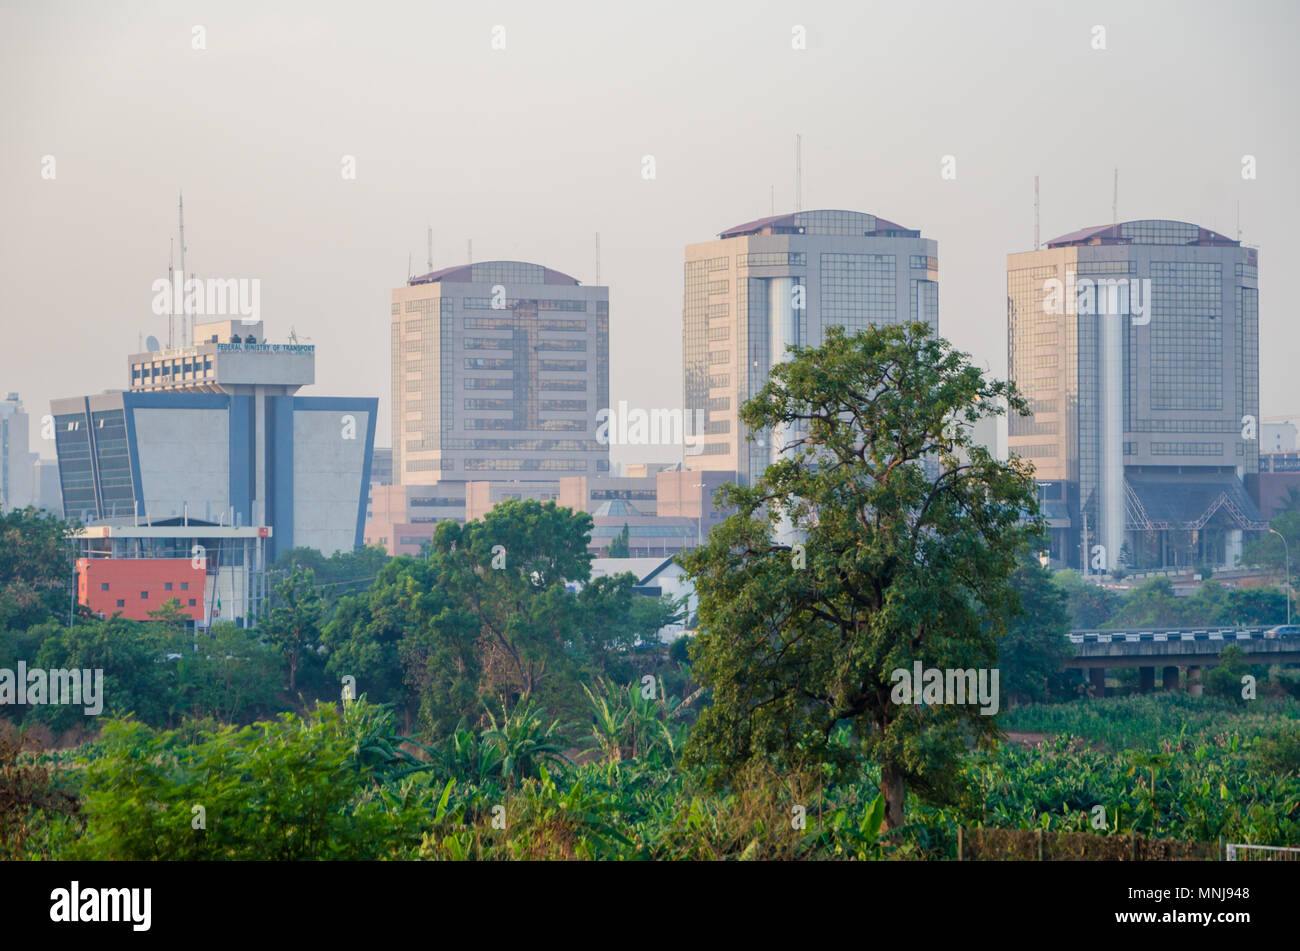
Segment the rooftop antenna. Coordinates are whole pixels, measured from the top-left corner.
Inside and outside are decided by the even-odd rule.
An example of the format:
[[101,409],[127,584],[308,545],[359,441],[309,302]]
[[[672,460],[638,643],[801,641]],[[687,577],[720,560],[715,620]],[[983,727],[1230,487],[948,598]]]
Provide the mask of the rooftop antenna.
[[1035,251],[1040,250],[1040,208],[1039,185],[1039,176],[1034,176],[1034,247]]
[[1118,214],[1117,210],[1118,204],[1118,168],[1115,168],[1114,173],[1113,198],[1112,212],[1113,218],[1113,227],[1116,227],[1118,222]]
[[174,319],[173,304],[174,288],[173,267],[174,239],[169,239],[168,296],[167,312],[168,316],[168,349],[173,348],[173,333]]
[[467,263],[472,264],[472,238],[467,238]]
[[1238,199],[1236,203],[1236,239],[1240,244],[1241,238],[1240,209],[1240,200]]
[[408,251],[408,267],[407,282],[409,283],[413,277],[413,253]]
[[[185,291],[186,272],[185,267],[185,258],[186,246],[184,236],[183,197],[183,189],[179,194],[179,227],[180,261],[182,316],[182,329],[187,325],[188,308],[187,297]],[[181,344],[184,345],[183,333]]]
[[428,272],[433,272],[433,237],[431,225],[429,226],[427,230],[428,262]]
[[770,187],[770,214],[775,217],[775,206],[774,187],[773,183]]
[[794,211],[797,213],[801,211],[802,197],[802,189],[801,134],[796,134],[796,158]]
[[600,281],[600,239],[599,232],[595,232],[595,279],[594,284],[599,287]]

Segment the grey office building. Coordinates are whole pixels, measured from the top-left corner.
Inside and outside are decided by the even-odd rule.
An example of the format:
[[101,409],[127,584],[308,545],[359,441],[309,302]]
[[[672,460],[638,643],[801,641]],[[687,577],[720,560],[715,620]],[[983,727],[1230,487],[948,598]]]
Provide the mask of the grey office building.
[[445,268],[415,278],[391,293],[392,439],[394,479],[401,486],[485,480],[546,481],[569,475],[594,475],[609,472],[609,446],[597,440],[597,412],[609,406],[609,288],[581,285],[576,279],[540,265],[513,261],[493,261]]
[[694,470],[732,470],[744,481],[754,480],[773,461],[777,440],[760,433],[752,443],[738,417],[739,407],[766,383],[772,364],[783,359],[787,345],[821,346],[826,326],[841,325],[851,331],[918,320],[938,329],[938,253],[936,240],[922,238],[919,232],[871,214],[839,210],[813,210],[769,217],[728,228],[715,240],[686,247],[683,333],[685,417],[694,421],[702,413],[705,433],[685,456],[685,467]]
[[1234,565],[1245,532],[1268,528],[1244,484],[1259,469],[1258,252],[1214,231],[1178,220],[1141,220],[1088,228],[1048,241],[1045,249],[1007,255],[1009,375],[1029,401],[1034,415],[1009,419],[1009,450],[1035,463],[1044,510],[1052,527],[1052,559],[1091,571],[1204,564]]

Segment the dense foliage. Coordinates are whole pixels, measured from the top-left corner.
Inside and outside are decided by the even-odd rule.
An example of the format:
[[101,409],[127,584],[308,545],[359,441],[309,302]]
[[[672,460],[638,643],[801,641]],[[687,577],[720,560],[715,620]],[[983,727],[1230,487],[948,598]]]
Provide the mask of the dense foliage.
[[414,744],[395,734],[393,716],[363,700],[239,728],[187,723],[177,731],[157,732],[129,720],[110,723],[99,740],[73,753],[46,755],[41,766],[0,750],[0,776],[25,768],[25,806],[0,827],[0,845],[10,857],[133,859],[421,858],[425,859],[954,858],[958,826],[1143,835],[1192,841],[1287,845],[1300,841],[1300,703],[1290,700],[1258,701],[1255,707],[1172,694],[1020,707],[1002,718],[1009,729],[1051,731],[1038,747],[1004,743],[969,758],[960,769],[961,801],[939,808],[913,798],[906,826],[884,831],[879,769],[863,756],[848,783],[829,783],[825,774],[752,769],[722,791],[679,763],[680,731],[674,700],[660,696],[648,702],[639,688],[604,685],[590,698],[591,738],[564,751],[560,727],[532,705],[505,711],[484,730],[457,729],[437,745]]
[[1024,461],[999,462],[970,438],[969,426],[982,417],[1000,414],[1005,399],[1019,412],[1024,404],[1005,383],[987,381],[967,359],[920,323],[849,334],[831,327],[823,346],[795,352],[772,369],[768,383],[739,412],[748,429],[779,444],[783,454],[750,486],[724,486],[721,496],[736,511],[682,561],[696,581],[701,625],[692,652],[697,674],[713,696],[687,746],[689,762],[727,778],[760,761],[788,770],[849,764],[836,732],[845,724],[883,767],[886,829],[903,824],[904,786],[916,786],[933,802],[954,801],[958,765],[969,741],[991,739],[993,722],[972,703],[921,704],[897,702],[893,672],[914,666],[989,670],[997,666],[997,639],[1017,607],[1016,590],[1007,582],[1026,544],[1040,528],[1031,469]]

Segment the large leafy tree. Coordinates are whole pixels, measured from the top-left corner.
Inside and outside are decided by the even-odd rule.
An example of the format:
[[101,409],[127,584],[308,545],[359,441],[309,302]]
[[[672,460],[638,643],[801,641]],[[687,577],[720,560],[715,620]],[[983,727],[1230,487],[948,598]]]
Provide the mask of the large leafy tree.
[[477,653],[483,666],[481,692],[512,705],[518,698],[532,696],[546,683],[576,682],[579,656],[589,645],[583,631],[581,606],[566,584],[589,582],[592,555],[586,550],[592,523],[590,515],[535,500],[512,499],[495,506],[484,518],[462,526],[446,520],[437,527],[430,557],[431,582],[448,594],[458,609],[471,615],[478,632]]
[[324,616],[324,608],[315,581],[314,571],[309,568],[296,570],[287,578],[276,586],[270,612],[259,626],[259,632],[272,644],[282,650],[288,669],[288,689],[291,694],[296,690],[298,674],[315,656],[319,645]]
[[979,704],[922,706],[893,703],[894,671],[921,662],[925,668],[991,668],[996,662],[996,640],[1017,603],[1008,579],[1028,538],[1042,533],[1030,466],[1018,458],[1002,464],[970,439],[969,427],[982,416],[1002,412],[1003,401],[1022,413],[1025,404],[1007,383],[992,382],[923,324],[870,329],[850,337],[840,328],[829,329],[823,346],[797,351],[773,369],[768,383],[739,413],[751,433],[768,433],[784,452],[751,487],[726,486],[721,493],[735,511],[684,563],[697,583],[700,630],[692,649],[695,675],[713,694],[689,740],[688,761],[711,768],[717,778],[735,775],[752,762],[767,760],[781,766],[844,765],[848,750],[833,739],[838,725],[847,723],[881,767],[887,829],[901,825],[907,785],[937,801],[954,801],[958,761],[968,741],[994,737],[993,719],[979,714]]
[[437,580],[435,566],[426,560],[403,557],[390,560],[368,591],[341,598],[333,618],[323,633],[328,652],[327,672],[336,677],[355,676],[358,690],[370,699],[393,704],[403,715],[407,731],[417,717],[424,729],[441,736],[449,732],[463,716],[477,713],[481,666],[476,650],[479,629],[474,615],[458,603]]
[[325,631],[328,672],[339,677],[351,674],[369,699],[394,703],[405,714],[407,729],[416,720],[422,732],[438,737],[450,735],[461,721],[482,721],[487,713],[529,698],[550,710],[574,709],[581,704],[580,680],[600,675],[628,677],[633,647],[665,625],[680,611],[675,605],[634,595],[635,576],[627,574],[590,579],[590,515],[534,500],[508,500],[470,524],[441,523],[423,558],[396,558],[383,568],[370,591],[340,599],[335,616]]
[[29,508],[0,515],[0,630],[7,628],[24,629],[68,609],[73,581],[74,550],[69,537],[71,524],[48,513]]

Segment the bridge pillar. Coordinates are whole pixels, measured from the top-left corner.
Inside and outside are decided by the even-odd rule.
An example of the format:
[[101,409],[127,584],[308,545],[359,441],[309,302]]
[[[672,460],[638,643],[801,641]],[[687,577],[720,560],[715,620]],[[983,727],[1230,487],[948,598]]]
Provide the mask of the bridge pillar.
[[1094,667],[1090,669],[1090,674],[1092,686],[1092,696],[1096,698],[1101,698],[1105,696],[1106,692],[1105,682],[1106,674],[1106,668]]
[[1162,686],[1165,691],[1176,691],[1179,687],[1179,668],[1176,666],[1165,666],[1163,669],[1163,682]]
[[1200,666],[1192,666],[1188,668],[1188,674],[1187,678],[1189,695],[1196,697],[1203,696],[1202,669]]
[[1155,687],[1155,667],[1149,666],[1143,666],[1139,668],[1139,689],[1141,693],[1148,693],[1153,691]]

